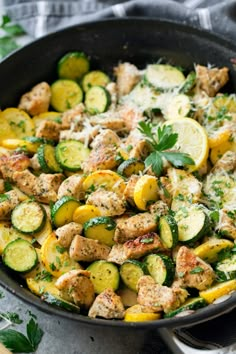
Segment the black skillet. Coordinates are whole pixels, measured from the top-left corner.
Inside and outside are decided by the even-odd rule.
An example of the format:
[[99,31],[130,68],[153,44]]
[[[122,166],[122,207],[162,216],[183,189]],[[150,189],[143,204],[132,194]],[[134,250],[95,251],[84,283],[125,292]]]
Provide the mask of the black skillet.
[[[204,65],[210,64],[221,67],[226,66],[230,68],[230,82],[226,88],[227,92],[234,92],[236,87],[236,75],[233,63],[236,56],[236,46],[218,37],[206,32],[171,22],[141,18],[131,18],[127,19],[114,19],[84,24],[67,28],[44,37],[28,45],[11,55],[0,64],[0,103],[1,109],[17,104],[20,96],[34,85],[45,79],[50,84],[56,77],[56,65],[59,59],[69,51],[80,50],[92,57],[92,66],[112,73],[112,67],[120,61],[129,61],[136,64],[139,68],[143,68],[147,63],[155,62],[161,58],[172,64],[179,65],[190,71],[195,62]],[[135,328],[151,329],[163,327],[184,327],[205,321],[226,313],[236,307],[236,292],[225,301],[217,304],[212,304],[189,315],[182,317],[142,323],[130,323],[114,320],[90,319],[85,316],[63,311],[43,302],[25,287],[23,281],[0,264],[0,284],[18,297],[43,311],[76,321],[84,326],[94,325],[114,327],[127,330]]]

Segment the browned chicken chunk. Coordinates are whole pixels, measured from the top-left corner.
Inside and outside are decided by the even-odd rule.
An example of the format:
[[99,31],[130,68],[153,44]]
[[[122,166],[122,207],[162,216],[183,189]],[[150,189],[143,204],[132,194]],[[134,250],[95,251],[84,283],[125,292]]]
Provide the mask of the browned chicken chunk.
[[64,196],[71,196],[79,200],[84,199],[85,195],[85,193],[83,189],[83,185],[84,177],[80,175],[75,174],[67,178],[63,181],[59,187],[58,192],[58,199],[62,198]]
[[114,245],[113,245],[111,250],[109,254],[107,259],[109,262],[113,262],[120,265],[124,263],[124,261],[128,259],[124,248],[124,244],[116,244]]
[[228,151],[224,153],[224,154],[215,164],[212,170],[210,171],[213,173],[215,173],[222,170],[229,173],[234,171],[235,169],[236,171],[236,152],[230,151]]
[[63,113],[62,118],[62,129],[70,129],[72,124],[75,126],[80,126],[82,125],[83,115],[85,111],[85,107],[83,103],[81,103]]
[[215,274],[211,266],[204,261],[200,258],[196,256],[192,250],[184,246],[181,246],[177,254],[176,261],[176,270],[177,276],[182,283],[183,286],[186,287],[195,288],[201,291],[206,289],[211,286],[215,278]]
[[188,295],[188,293],[185,289],[177,288],[171,288],[157,284],[152,277],[148,276],[144,276],[139,279],[137,286],[138,288],[138,296],[137,300],[140,305],[151,308],[153,312],[158,312],[163,311],[167,313],[177,308],[184,302]]
[[91,205],[98,207],[100,211],[102,216],[111,216],[122,215],[125,211],[125,203],[123,199],[116,193],[111,191],[107,191],[103,189],[102,189],[91,193],[88,198],[86,202],[86,204]]
[[71,270],[58,278],[55,285],[60,291],[60,295],[64,298],[74,302],[77,306],[88,308],[92,305],[95,297],[94,288],[93,284],[90,279],[90,272],[83,270]]
[[91,262],[97,260],[106,260],[108,256],[111,249],[107,246],[103,244],[102,244],[96,240],[90,239],[87,238],[82,236],[76,235],[73,239],[70,248],[69,253],[71,258],[77,261],[82,261]]
[[0,220],[5,220],[10,218],[12,210],[19,204],[19,201],[18,196],[16,191],[12,190],[2,195],[2,198],[0,198]]
[[120,297],[113,290],[108,288],[109,289],[104,290],[102,293],[97,296],[89,311],[88,316],[93,318],[100,317],[108,319],[122,319],[124,316],[124,307]]
[[137,214],[123,221],[121,221],[117,224],[114,237],[115,242],[121,243],[125,243],[126,241],[131,240],[143,235],[147,234],[156,230],[157,226],[157,224],[154,216],[147,212],[143,213]]
[[198,65],[197,64],[195,69],[197,76],[197,84],[199,88],[206,92],[210,97],[214,97],[219,90],[227,83],[229,79],[229,75],[228,73],[229,69],[226,67],[220,68],[222,69],[214,68],[209,68],[204,66]]
[[21,98],[19,103],[18,108],[24,110],[32,116],[48,111],[49,106],[51,97],[51,92],[50,87],[46,82],[42,82],[33,87],[31,91],[24,94]]
[[40,123],[37,129],[36,130],[36,137],[41,138],[49,139],[53,140],[57,142],[59,139],[60,131],[61,127],[60,124],[56,123],[57,122],[49,121],[46,120],[41,122]]
[[8,180],[12,180],[12,178],[15,171],[20,172],[26,170],[30,165],[30,158],[23,154],[13,154],[15,155],[7,156],[1,156],[0,161],[0,170],[4,179]]
[[71,222],[69,223],[64,225],[56,229],[55,233],[58,238],[58,243],[59,241],[60,245],[66,248],[70,247],[71,243],[73,239],[76,235],[80,235],[82,233],[83,227],[82,225],[75,222]]
[[124,250],[126,255],[128,259],[138,259],[147,254],[152,252],[159,251],[164,251],[165,249],[158,235],[153,232],[146,234],[137,238],[133,240],[130,240],[124,243]]
[[236,215],[235,211],[231,211],[222,209],[222,210],[219,211],[219,222],[217,226],[217,230],[220,231],[221,234],[232,239],[236,240]]
[[140,73],[136,66],[127,62],[117,65],[119,66],[114,69],[115,74],[117,77],[117,83],[118,95],[120,96],[128,94],[139,80],[140,78]]

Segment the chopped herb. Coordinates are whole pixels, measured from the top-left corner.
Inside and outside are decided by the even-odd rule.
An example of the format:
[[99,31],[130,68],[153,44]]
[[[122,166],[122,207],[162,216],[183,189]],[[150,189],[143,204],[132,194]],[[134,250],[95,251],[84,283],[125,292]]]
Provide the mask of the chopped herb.
[[18,314],[13,312],[8,312],[4,313],[0,313],[0,316],[8,320],[12,323],[15,324],[20,324],[24,321],[22,320],[21,320]]
[[0,290],[0,299],[3,299],[5,296],[2,290]]
[[10,199],[9,195],[5,194],[0,194],[0,203]]
[[57,269],[55,265],[53,264],[55,263],[50,263],[50,265],[49,266],[52,271],[55,271]]
[[171,163],[175,168],[183,167],[188,164],[189,165],[194,165],[193,159],[187,154],[174,151],[166,151],[174,147],[177,141],[178,137],[178,133],[172,133],[172,129],[171,126],[158,126],[157,129],[156,136],[153,132],[153,125],[149,122],[145,122],[141,121],[143,122],[139,122],[139,131],[145,136],[146,140],[150,145],[153,151],[145,160],[145,164],[146,168],[151,167],[153,171],[157,176],[161,175],[163,168],[163,160],[165,159]]
[[51,275],[48,271],[44,270],[43,271],[39,273],[35,276],[35,280],[37,281],[42,280],[50,282],[52,281],[52,273]]
[[177,274],[179,278],[183,278],[185,274],[184,272],[178,272],[178,274]]
[[4,188],[6,192],[7,192],[13,189],[12,186],[9,181],[4,181]]
[[144,238],[140,240],[140,243],[149,244],[149,243],[153,243],[154,239],[152,238]]
[[58,245],[56,245],[56,246],[57,253],[58,251],[61,255],[62,254],[67,250],[65,248]]
[[196,267],[190,271],[190,274],[197,274],[203,272],[204,270],[202,267],[198,266]]
[[61,261],[59,257],[57,255],[56,257],[56,263],[57,263],[60,268],[61,266]]

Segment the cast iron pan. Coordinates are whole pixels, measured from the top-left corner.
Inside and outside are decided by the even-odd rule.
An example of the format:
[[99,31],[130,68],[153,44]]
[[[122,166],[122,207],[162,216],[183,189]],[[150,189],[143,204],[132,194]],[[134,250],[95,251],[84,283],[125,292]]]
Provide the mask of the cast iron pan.
[[[0,103],[1,109],[17,104],[20,96],[40,81],[45,80],[50,83],[56,79],[56,64],[61,56],[69,51],[80,50],[91,56],[92,60],[92,66],[112,73],[112,67],[120,61],[129,61],[136,64],[139,68],[143,68],[147,63],[156,62],[160,57],[172,64],[179,65],[189,70],[193,67],[193,62],[205,65],[210,64],[217,66],[226,66],[230,68],[231,81],[226,88],[227,92],[233,92],[236,88],[236,75],[232,60],[236,57],[236,46],[224,40],[209,33],[171,22],[140,18],[129,18],[127,19],[113,19],[74,26],[44,37],[30,44],[11,55],[0,64]],[[76,321],[84,325],[112,326],[126,329],[135,327],[147,329],[165,327],[184,327],[205,321],[226,313],[236,307],[236,292],[224,302],[210,305],[188,316],[143,323],[127,323],[115,320],[90,319],[85,316],[63,311],[52,306],[47,305],[25,288],[23,281],[0,264],[0,284],[23,300],[37,307],[43,311]]]

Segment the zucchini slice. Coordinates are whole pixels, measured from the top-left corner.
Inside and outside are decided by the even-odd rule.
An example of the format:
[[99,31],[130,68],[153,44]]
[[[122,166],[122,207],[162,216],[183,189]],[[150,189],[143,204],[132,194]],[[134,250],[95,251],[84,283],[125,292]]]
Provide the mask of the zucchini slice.
[[232,291],[235,291],[236,289],[236,279],[234,279],[221,283],[217,284],[211,287],[206,290],[199,292],[200,297],[201,297],[206,300],[206,301],[208,304],[212,303],[217,299],[223,296],[228,294]]
[[128,104],[130,104],[138,107],[143,112],[148,112],[150,111],[159,109],[159,97],[160,93],[156,91],[153,87],[150,87],[150,85],[146,85],[145,82],[141,81],[135,86],[129,94],[120,98],[121,103]]
[[158,200],[159,190],[157,178],[153,176],[148,175],[144,175],[140,177],[135,185],[134,189],[134,193],[133,195],[134,201],[138,209],[143,210],[143,211],[148,209],[148,206]]
[[118,195],[123,196],[124,191],[126,187],[125,181],[124,180],[120,175],[113,171],[109,170],[99,170],[92,173],[88,176],[86,178],[83,183],[83,188],[86,193],[93,191],[101,187],[108,191],[112,191],[118,194]]
[[232,253],[231,257],[225,259],[220,262],[217,263],[215,268],[217,275],[220,279],[224,281],[234,279],[236,278],[236,255]]
[[92,86],[86,93],[84,102],[87,110],[90,114],[97,114],[102,113],[106,111],[110,105],[111,101],[110,93],[103,87],[99,86]]
[[33,143],[29,142],[31,141],[26,141],[24,137],[24,139],[17,139],[19,138],[11,139],[13,138],[9,139],[8,138],[3,140],[2,139],[1,146],[2,146],[10,150],[13,150],[20,149],[30,154],[33,154],[37,152],[37,150],[38,146]]
[[112,218],[104,216],[99,216],[101,217],[96,217],[91,219],[84,224],[84,233],[85,237],[96,240],[108,246],[110,246],[114,245],[114,241],[113,239],[115,231],[116,225],[115,221]]
[[139,305],[134,305],[126,310],[125,313],[124,321],[127,322],[137,322],[152,321],[157,320],[161,318],[161,314],[159,313],[146,312],[142,312],[141,306]]
[[178,227],[179,239],[182,243],[191,243],[195,242],[205,235],[208,232],[210,224],[209,218],[203,209],[196,205],[192,205],[185,211],[180,210],[176,213],[175,218],[177,222]]
[[213,101],[213,105],[219,110],[223,108],[227,111],[224,113],[236,113],[236,95],[234,94],[229,95],[227,94],[223,94],[225,95],[220,95],[214,98]]
[[182,306],[174,310],[169,312],[164,315],[165,318],[170,318],[175,316],[181,313],[182,312],[190,310],[196,310],[200,308],[204,307],[208,304],[207,303],[204,298],[199,297],[195,297],[197,298],[192,298],[187,300]]
[[101,216],[100,209],[93,205],[80,205],[75,211],[73,215],[73,221],[82,225],[89,220],[95,217]]
[[120,270],[120,275],[123,282],[128,288],[136,292],[137,292],[137,285],[138,281],[145,273],[144,269],[144,265],[140,262],[135,260],[127,260],[121,265]]
[[75,269],[81,269],[79,263],[71,259],[67,250],[60,245],[58,241],[54,232],[52,232],[47,238],[44,242],[41,249],[41,253],[42,261],[47,271],[55,277],[57,278],[69,271]]
[[157,283],[161,285],[163,285],[170,286],[172,283],[174,278],[175,272],[175,267],[173,262],[172,259],[167,256],[158,254],[151,254],[146,257],[144,261],[148,272],[152,277],[155,281]]
[[38,147],[37,154],[38,161],[43,172],[48,173],[57,173],[62,172],[62,170],[56,159],[55,154],[55,149],[52,145],[44,144]]
[[185,81],[179,91],[182,93],[186,94],[190,92],[195,85],[196,83],[196,74],[193,70],[192,72],[190,72],[187,76]]
[[25,234],[33,234],[40,231],[44,227],[46,220],[46,214],[45,210],[42,205],[35,201],[29,200],[27,200],[19,204],[13,209],[11,217],[12,226],[18,231]]
[[[17,108],[8,108],[1,112],[1,119],[6,119],[16,137],[21,139],[27,136],[34,135],[35,129],[34,123],[30,116],[24,111]],[[11,136],[8,137],[11,138]]]
[[85,92],[87,92],[91,87],[96,86],[100,86],[105,87],[110,81],[109,77],[103,72],[98,70],[93,70],[95,71],[91,71],[85,75],[84,76],[82,82],[82,87]]
[[178,241],[178,227],[176,221],[174,217],[170,215],[165,215],[160,218],[159,225],[159,234],[162,241],[165,247],[169,249],[173,248],[177,245]]
[[92,263],[87,269],[91,274],[90,276],[90,280],[91,280],[94,286],[95,293],[99,294],[105,290],[105,289],[110,288],[114,290],[115,291],[118,289],[119,285],[120,277],[118,268],[115,264],[103,260],[99,260]]
[[148,65],[146,70],[145,77],[146,81],[157,89],[161,91],[171,90],[183,84],[185,80],[185,77],[181,71],[175,67],[165,64],[150,64],[152,65]]
[[210,263],[214,263],[218,261],[219,260],[218,258],[220,254],[220,252],[222,252],[227,249],[230,249],[234,247],[234,243],[232,241],[224,239],[215,238],[211,238],[194,249],[194,251],[195,255],[201,258],[207,262]]
[[74,304],[63,299],[59,296],[53,294],[53,295],[48,292],[45,292],[41,297],[41,299],[51,305],[59,307],[63,309],[71,312],[80,313],[80,307],[79,307]]
[[82,78],[89,70],[90,67],[90,63],[88,58],[83,52],[79,52],[77,51],[75,52],[70,52],[64,55],[59,61],[57,66],[59,78],[64,79],[78,80]]
[[64,112],[74,107],[83,101],[83,92],[81,88],[75,81],[66,79],[62,79],[55,81],[51,86],[51,105],[56,111],[60,112]]
[[37,253],[35,249],[30,242],[27,241],[19,238],[11,242],[5,247],[2,255],[2,259],[5,265],[11,269],[18,272],[27,272],[33,269],[36,265],[38,261],[38,258]]
[[135,158],[131,158],[127,160],[126,160],[120,164],[116,172],[123,176],[128,178],[129,177],[134,174],[138,175],[141,172],[145,169],[145,165],[144,162]]
[[80,202],[74,198],[70,196],[64,196],[56,202],[51,209],[51,217],[56,228],[60,227],[64,225],[73,221],[73,215],[75,210],[80,206]]
[[[62,114],[58,112],[52,111],[46,111],[48,112],[39,113],[41,114],[32,117],[33,122],[34,122],[35,127],[36,131],[41,123],[42,122],[47,121],[51,121],[55,122],[59,124],[61,124],[62,120]],[[42,138],[38,138],[34,137],[37,139],[44,139]]]
[[56,148],[56,158],[62,168],[69,171],[77,171],[81,169],[81,164],[88,159],[89,154],[90,152],[91,151],[80,142],[75,140],[66,140],[59,143]]

